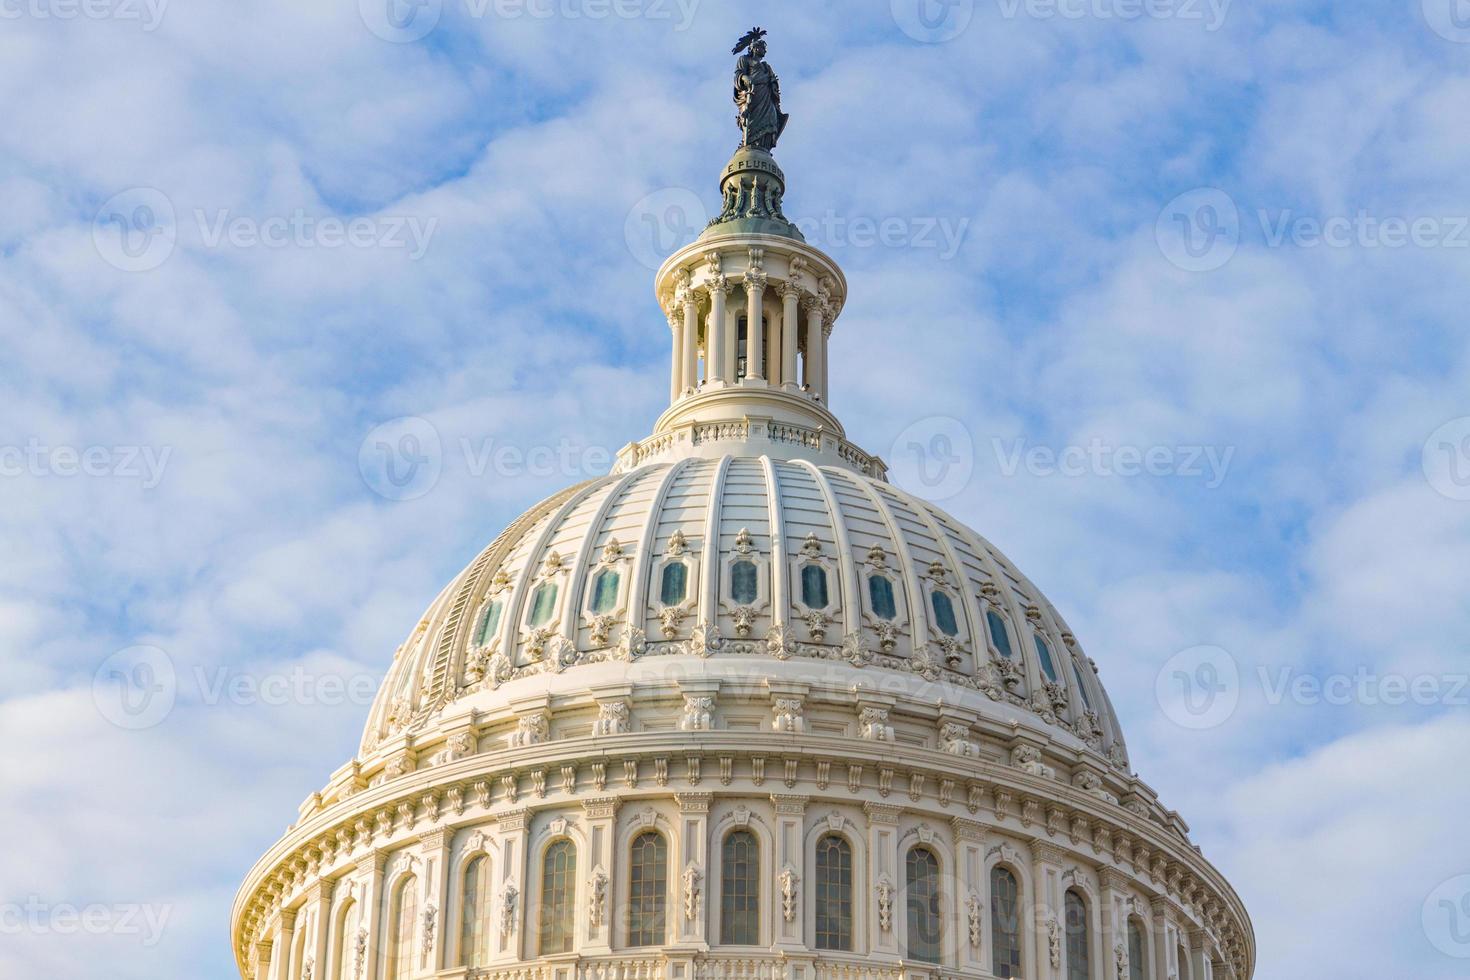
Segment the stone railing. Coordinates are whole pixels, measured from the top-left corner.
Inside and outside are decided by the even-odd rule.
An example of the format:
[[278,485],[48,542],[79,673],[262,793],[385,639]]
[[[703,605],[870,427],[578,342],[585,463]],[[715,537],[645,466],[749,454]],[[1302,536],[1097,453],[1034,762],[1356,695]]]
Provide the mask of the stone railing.
[[[467,970],[466,980],[555,980],[559,976],[574,980],[669,980],[671,958],[660,955],[631,957],[614,955],[610,957],[584,957],[573,960],[544,961]],[[707,953],[694,956],[689,980],[797,980],[811,975],[796,967],[794,962],[778,956],[746,956],[735,954]],[[824,953],[814,962],[815,980],[903,980],[904,971],[896,966],[877,965],[861,959],[835,959]],[[685,957],[673,957],[682,962],[689,962]]]
[[845,465],[868,477],[886,481],[887,468],[881,459],[864,451],[831,431],[820,428],[762,418],[747,418],[687,423],[673,429],[627,445],[619,454],[613,472],[622,473],[647,463],[699,453],[695,447],[710,447],[722,443],[742,443],[755,455],[767,450],[778,456],[783,449],[797,447],[797,455],[821,463],[824,456],[831,462]]

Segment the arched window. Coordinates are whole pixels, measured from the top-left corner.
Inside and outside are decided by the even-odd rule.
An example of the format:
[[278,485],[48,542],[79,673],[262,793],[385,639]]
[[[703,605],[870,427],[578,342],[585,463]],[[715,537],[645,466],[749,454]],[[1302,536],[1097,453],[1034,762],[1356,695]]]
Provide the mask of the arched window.
[[936,626],[943,633],[952,637],[958,635],[959,629],[955,612],[951,598],[946,593],[936,590],[931,593],[931,604],[934,613]]
[[533,627],[544,626],[551,618],[554,613],[558,591],[557,583],[543,582],[533,592],[531,602],[531,609],[528,624]]
[[829,833],[819,840],[816,847],[815,906],[815,930],[816,948],[824,950],[851,951],[853,947],[853,858],[851,846],[845,838]]
[[688,569],[682,561],[674,561],[663,566],[660,587],[660,599],[665,606],[673,606],[682,603],[687,595]]
[[809,608],[816,610],[825,609],[829,603],[827,573],[820,565],[809,564],[802,567],[801,576],[802,603]]
[[604,614],[611,611],[615,606],[617,601],[620,578],[619,572],[612,569],[603,569],[594,576],[590,606],[591,612],[595,614]]
[[1091,980],[1089,935],[1086,904],[1076,890],[1067,890],[1064,901],[1067,966],[1066,980]]
[[722,850],[721,879],[721,942],[726,945],[757,945],[759,941],[759,898],[760,862],[758,841],[750,831],[738,830],[731,833],[725,838]]
[[489,861],[482,855],[470,861],[464,872],[461,902],[460,953],[461,965],[468,967],[479,967],[487,964],[490,953],[489,947],[488,910],[485,903],[489,895]]
[[1147,957],[1147,943],[1142,923],[1136,918],[1131,918],[1128,923],[1129,980],[1148,980],[1150,975]]
[[1009,638],[1008,631],[1002,618],[997,612],[987,608],[986,617],[993,642],[998,652],[1007,659],[1013,659],[1013,653]]
[[482,646],[493,640],[498,630],[503,607],[503,603],[499,600],[494,600],[487,605],[482,613],[475,637],[476,644]]
[[1181,980],[1191,980],[1192,976],[1188,952],[1184,945],[1180,944],[1177,948],[1178,974]]
[[394,892],[389,936],[390,944],[385,972],[386,980],[407,980],[414,972],[414,937],[418,916],[418,890],[415,876],[410,875],[403,879]]
[[539,954],[544,955],[572,951],[575,926],[574,909],[576,862],[576,848],[569,840],[559,840],[547,849],[543,862],[542,887],[539,917]]
[[337,916],[337,928],[333,947],[335,956],[336,972],[335,980],[353,980],[355,971],[356,937],[359,928],[358,919],[358,902],[349,900]]
[[758,596],[758,589],[757,568],[753,562],[742,560],[731,564],[731,596],[734,602],[741,605],[749,605],[754,603]]
[[1006,868],[998,866],[992,870],[990,879],[992,943],[993,948],[992,971],[998,978],[1019,978],[1021,974],[1020,905],[1019,888],[1015,875]]
[[660,833],[650,831],[639,835],[632,843],[630,857],[630,885],[628,915],[628,946],[633,947],[662,945],[666,938],[667,848],[664,837]]
[[1043,671],[1048,679],[1053,683],[1058,683],[1058,678],[1048,642],[1037,632],[1033,637]]
[[907,958],[925,962],[939,963],[941,951],[941,924],[939,878],[939,863],[932,851],[923,847],[914,847],[908,853],[906,864]]
[[868,578],[870,602],[874,615],[885,620],[893,620],[897,615],[894,593],[892,583],[887,577],[874,574]]

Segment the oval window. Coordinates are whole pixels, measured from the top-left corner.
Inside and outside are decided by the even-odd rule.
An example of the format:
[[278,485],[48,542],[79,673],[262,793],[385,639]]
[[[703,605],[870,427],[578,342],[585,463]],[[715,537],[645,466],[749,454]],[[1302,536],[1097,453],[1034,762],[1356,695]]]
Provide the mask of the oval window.
[[1049,645],[1039,633],[1034,635],[1035,643],[1043,671],[1049,680],[1057,684],[1058,680]]
[[737,603],[743,605],[749,605],[755,602],[758,596],[757,567],[752,561],[737,561],[731,565],[731,591],[732,599]]
[[951,598],[945,593],[938,590],[931,593],[931,603],[938,629],[945,634],[952,637],[958,635],[959,629]]
[[528,622],[531,627],[538,627],[545,625],[551,618],[554,612],[558,590],[558,586],[554,583],[543,583],[535,589],[532,598],[532,606]]
[[688,568],[683,562],[671,562],[663,567],[660,589],[660,598],[663,604],[667,606],[677,605],[685,600],[687,590]]
[[811,609],[825,609],[829,603],[827,577],[825,570],[819,565],[807,565],[802,568],[801,579],[802,603]]
[[1007,659],[1013,659],[1013,653],[1005,623],[998,613],[993,610],[986,610],[986,616],[993,643],[1000,654]]
[[618,572],[608,569],[599,572],[594,579],[592,599],[590,605],[591,611],[595,614],[601,614],[606,613],[613,609],[617,600],[620,576]]
[[476,634],[476,644],[482,646],[490,642],[498,631],[503,606],[501,600],[495,600],[490,603],[483,612],[478,630]]
[[892,582],[885,577],[878,575],[871,575],[868,580],[869,584],[870,602],[873,613],[880,618],[887,620],[893,620],[896,616],[896,608]]

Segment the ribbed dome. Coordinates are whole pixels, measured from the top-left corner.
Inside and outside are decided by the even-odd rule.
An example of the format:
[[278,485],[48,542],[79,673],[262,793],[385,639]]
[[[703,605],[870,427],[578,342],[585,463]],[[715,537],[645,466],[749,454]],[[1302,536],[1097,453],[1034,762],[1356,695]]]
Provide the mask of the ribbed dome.
[[437,598],[399,652],[371,712],[362,747],[367,755],[387,739],[429,728],[448,704],[466,700],[480,712],[500,713],[520,694],[546,690],[548,678],[566,675],[555,687],[581,688],[610,669],[653,658],[694,658],[714,677],[726,661],[749,672],[758,656],[767,676],[783,661],[798,670],[822,662],[840,671],[842,686],[878,685],[905,678],[950,705],[1040,728],[1072,747],[1088,747],[1122,769],[1128,764],[1122,734],[1092,665],[1047,599],[994,547],[948,514],[854,469],[760,456],[724,456],[651,464],[565,490],[532,508],[481,553]]

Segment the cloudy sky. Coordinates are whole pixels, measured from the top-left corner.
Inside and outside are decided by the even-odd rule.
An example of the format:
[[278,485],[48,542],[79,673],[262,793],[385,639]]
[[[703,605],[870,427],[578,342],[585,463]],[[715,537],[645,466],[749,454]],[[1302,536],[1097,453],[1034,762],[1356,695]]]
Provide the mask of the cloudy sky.
[[[1243,894],[1259,933],[1259,980],[1461,977],[1470,969],[1470,690],[1466,690],[1470,538],[1470,10],[1458,0],[947,0],[718,4],[711,0],[251,0],[0,0],[0,542],[0,976],[233,977],[227,910],[242,875],[356,746],[371,694],[399,643],[440,587],[522,509],[558,487],[606,470],[611,452],[647,432],[665,397],[668,329],[651,295],[651,266],[702,224],[734,141],[728,47],[752,22],[766,24],[792,122],[778,153],[790,183],[786,210],[847,269],[852,294],[833,338],[833,401],[855,441],[890,460],[898,483],[937,501],[1002,547],[1053,598],[1098,664],[1130,736],[1134,764]],[[378,447],[424,464],[407,483]]]

